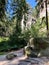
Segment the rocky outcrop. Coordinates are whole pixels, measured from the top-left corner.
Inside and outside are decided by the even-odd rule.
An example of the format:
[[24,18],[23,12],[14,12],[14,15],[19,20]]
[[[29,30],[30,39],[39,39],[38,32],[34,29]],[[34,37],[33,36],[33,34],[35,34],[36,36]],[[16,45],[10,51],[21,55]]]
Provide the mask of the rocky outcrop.
[[35,57],[48,56],[49,58],[49,38],[32,38],[29,40],[29,44],[24,48],[25,52],[26,55],[31,57]]
[[44,56],[49,57],[49,47],[48,47],[45,49],[40,51],[41,56]]
[[25,55],[27,55],[29,57],[37,57],[37,55],[36,50],[29,46],[26,46],[24,50],[25,50]]

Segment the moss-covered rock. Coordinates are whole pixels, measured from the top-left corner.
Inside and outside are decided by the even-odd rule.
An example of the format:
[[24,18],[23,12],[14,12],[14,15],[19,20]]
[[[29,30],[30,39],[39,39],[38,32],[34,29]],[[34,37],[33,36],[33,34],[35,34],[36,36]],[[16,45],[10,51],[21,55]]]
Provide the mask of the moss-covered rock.
[[9,53],[11,54],[7,54],[6,57],[8,60],[12,60],[14,58],[18,56],[13,53]]

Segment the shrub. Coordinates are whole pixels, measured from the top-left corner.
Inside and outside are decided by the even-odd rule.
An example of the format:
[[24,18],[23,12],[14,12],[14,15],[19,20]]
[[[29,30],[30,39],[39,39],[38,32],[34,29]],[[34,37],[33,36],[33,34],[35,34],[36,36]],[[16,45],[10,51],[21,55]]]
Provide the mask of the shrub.
[[41,19],[37,19],[36,23],[32,24],[30,29],[30,33],[32,37],[46,37],[46,25],[44,21],[41,25]]

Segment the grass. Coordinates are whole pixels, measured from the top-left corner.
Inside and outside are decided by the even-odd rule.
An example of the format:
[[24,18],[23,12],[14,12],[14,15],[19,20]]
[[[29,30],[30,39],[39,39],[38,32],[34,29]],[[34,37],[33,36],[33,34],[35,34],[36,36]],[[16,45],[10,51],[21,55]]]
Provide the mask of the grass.
[[0,37],[0,42],[4,41],[8,41],[10,39],[7,37]]
[[4,55],[6,53],[4,52],[0,52],[0,55]]

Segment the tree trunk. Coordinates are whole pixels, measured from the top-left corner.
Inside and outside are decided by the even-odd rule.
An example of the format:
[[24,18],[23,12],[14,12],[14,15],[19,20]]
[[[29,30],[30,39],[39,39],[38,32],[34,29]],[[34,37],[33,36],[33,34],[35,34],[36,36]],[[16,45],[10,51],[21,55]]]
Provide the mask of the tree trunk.
[[46,26],[48,32],[48,17],[47,6],[47,0],[45,1],[46,13]]
[[22,34],[24,31],[24,26],[25,28],[24,21],[24,14],[22,17],[21,24],[21,28]]

